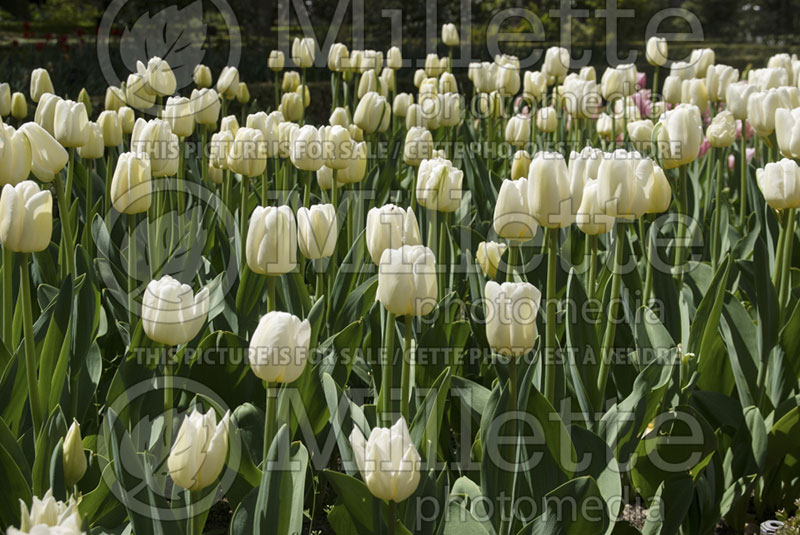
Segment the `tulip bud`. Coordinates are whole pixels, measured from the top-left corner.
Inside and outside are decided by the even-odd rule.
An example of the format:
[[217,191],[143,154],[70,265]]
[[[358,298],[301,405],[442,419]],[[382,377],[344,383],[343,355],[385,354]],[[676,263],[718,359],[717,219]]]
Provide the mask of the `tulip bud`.
[[141,61],[137,61],[137,73],[143,77],[147,87],[150,92],[157,96],[165,97],[174,94],[177,88],[177,83],[176,78],[171,68],[166,60],[156,56],[149,59],[146,67]]
[[404,245],[397,249],[385,249],[380,258],[376,300],[381,302],[387,311],[398,316],[419,316],[429,314],[435,307],[438,295],[435,257],[430,249],[422,245]]
[[689,63],[693,69],[693,77],[703,77],[707,74],[708,67],[715,63],[715,54],[713,50],[709,48],[703,49],[694,49],[691,54]]
[[156,95],[149,90],[145,79],[141,74],[133,73],[128,76],[125,86],[125,100],[128,106],[140,110],[145,110],[150,108],[154,105]]
[[615,219],[605,213],[604,207],[599,203],[598,196],[599,181],[592,179],[586,181],[582,194],[581,203],[576,216],[576,222],[579,228],[587,235],[596,235],[609,232],[613,227]]
[[346,184],[358,183],[362,181],[366,173],[367,153],[368,151],[366,142],[357,142],[353,139],[352,148],[352,152],[350,156],[347,160],[348,164],[346,168],[339,170],[337,177],[337,181]]
[[511,65],[505,65],[497,67],[496,90],[504,97],[516,95],[519,91],[520,87],[520,80],[519,69]]
[[233,145],[234,137],[233,133],[229,130],[223,130],[213,134],[208,147],[209,153],[209,161],[212,166],[222,169],[228,169],[228,156]]
[[428,209],[443,212],[454,212],[461,203],[462,191],[463,172],[453,166],[450,160],[442,158],[426,159],[420,163],[417,176],[416,191],[416,197],[420,205]]
[[385,250],[390,249],[397,249],[404,245],[417,245],[421,243],[420,234],[416,217],[410,208],[406,210],[392,204],[388,204],[379,208],[375,207],[369,210],[366,225],[366,245],[373,263],[378,265]]
[[102,129],[100,125],[96,123],[90,122],[87,129],[89,134],[86,143],[77,149],[78,154],[82,159],[87,160],[101,158],[103,157],[105,150]]
[[122,130],[117,112],[109,110],[102,111],[97,120],[97,124],[101,130],[102,134],[102,140],[105,147],[114,147],[120,145],[122,141]]
[[52,182],[55,177],[67,164],[69,157],[67,152],[61,144],[43,128],[35,123],[28,122],[22,125],[19,130],[25,135],[30,146],[31,162],[31,171],[41,182]]
[[15,185],[29,176],[31,168],[31,148],[23,132],[16,130],[9,125],[0,123],[0,147],[4,147],[0,151],[0,185],[10,184]]
[[298,242],[301,254],[308,259],[313,260],[329,257],[334,254],[338,232],[338,228],[335,208],[331,203],[322,205],[315,205],[310,208],[300,207],[297,212]]
[[272,50],[269,55],[268,62],[268,67],[274,72],[279,72],[284,69],[285,61],[284,53],[279,50]]
[[424,66],[424,70],[428,78],[429,77],[438,77],[443,71],[440,60],[437,54],[432,53],[427,55]]
[[250,100],[250,95],[249,90],[245,82],[239,82],[237,87],[236,98],[237,102],[241,104],[247,104]]
[[193,78],[194,82],[198,89],[210,88],[212,84],[212,74],[210,68],[207,66],[202,64],[198,64],[194,67],[193,74]]
[[296,381],[303,373],[308,357],[311,332],[311,326],[308,320],[301,320],[297,317],[286,312],[278,311],[273,311],[262,316],[256,329],[251,338],[248,357],[251,369],[258,378],[268,383],[276,383],[287,384]]
[[298,72],[294,71],[286,71],[283,76],[282,83],[282,91],[287,92],[294,92],[300,85],[301,80]]
[[668,60],[668,46],[666,38],[654,36],[649,38],[646,44],[646,58],[649,64],[656,66],[663,66]]
[[388,67],[394,70],[399,70],[402,66],[402,54],[400,49],[396,46],[392,46],[386,53],[386,62]]
[[538,224],[531,214],[529,209],[528,190],[529,182],[527,178],[521,178],[516,180],[503,180],[495,206],[493,218],[493,227],[496,233],[502,238],[518,241],[527,241],[533,238],[538,229]]
[[204,415],[195,409],[185,417],[166,462],[172,479],[176,485],[193,492],[201,491],[213,484],[222,472],[228,452],[228,430],[230,415],[227,411],[218,425],[216,415],[213,409]]
[[561,47],[549,47],[546,52],[544,63],[542,70],[546,75],[548,79],[548,84],[551,85],[564,79],[568,71],[570,64],[570,55],[568,49]]
[[68,430],[62,446],[62,460],[64,475],[64,483],[67,488],[71,488],[78,483],[85,473],[87,469],[87,462],[82,443],[82,439],[80,431],[80,424],[73,418],[73,422]]
[[458,46],[459,42],[459,37],[457,29],[455,25],[451,23],[447,23],[442,26],[441,37],[444,44],[449,47],[453,47]]
[[117,162],[110,189],[112,204],[120,213],[133,214],[145,212],[149,209],[151,204],[152,180],[150,160],[147,153],[137,154],[129,152],[120,155]]
[[763,168],[756,170],[756,176],[758,185],[768,205],[775,210],[786,210],[800,206],[800,168],[795,161],[785,158],[777,162],[769,163]]
[[296,88],[295,92],[301,97],[301,102],[303,107],[307,107],[310,103],[310,92],[307,85],[301,85]]
[[278,207],[256,207],[251,216],[247,237],[246,250],[246,257],[248,265],[254,273],[266,275],[280,275],[293,271],[296,266],[297,244],[297,235],[295,218],[290,208],[286,205]]
[[197,336],[206,320],[209,307],[209,291],[206,286],[195,295],[189,285],[180,283],[169,275],[165,275],[160,280],[152,280],[148,285],[143,296],[141,317],[143,328],[147,337],[158,343],[164,344],[170,347],[188,343]]
[[657,140],[660,159],[666,169],[671,169],[694,161],[698,156],[703,135],[701,118],[699,109],[695,106],[690,104],[681,104],[663,114],[657,126]]
[[168,122],[161,119],[153,119],[149,121],[139,118],[135,124],[131,136],[130,146],[132,151],[139,153],[145,152],[149,155],[152,177],[175,176],[178,170],[178,160],[179,142],[178,138],[171,130]]
[[423,127],[414,126],[408,130],[405,139],[403,155],[404,162],[408,165],[415,166],[419,166],[422,161],[432,157],[433,149],[433,137],[429,130]]
[[516,147],[521,147],[527,144],[530,140],[531,128],[530,123],[530,119],[523,116],[517,115],[510,118],[506,125],[505,132],[505,141]]
[[126,105],[126,100],[125,91],[119,87],[109,86],[106,90],[104,104],[105,110],[117,111],[122,107]]
[[519,150],[514,153],[511,168],[511,180],[516,180],[525,177],[527,177],[532,159],[529,153],[525,150]]
[[213,89],[196,89],[192,91],[191,100],[193,108],[195,123],[199,125],[211,125],[215,126],[219,117],[221,106],[220,98],[217,92]]
[[194,115],[193,104],[191,100],[185,97],[169,97],[162,113],[163,119],[169,124],[171,131],[180,138],[185,138],[191,135],[194,129]]
[[525,282],[514,283],[510,282],[499,284],[493,281],[487,281],[485,288],[486,320],[486,334],[489,345],[494,352],[507,356],[518,357],[525,355],[533,348],[537,333],[536,320],[542,293],[533,285]]
[[254,177],[262,175],[266,168],[267,153],[263,133],[259,130],[245,127],[237,130],[231,147],[227,156],[227,168],[231,171],[239,174],[245,177]]
[[317,171],[323,164],[322,146],[319,131],[311,125],[305,125],[293,134],[290,144],[290,157],[292,164],[300,170],[311,171]]
[[478,264],[486,277],[492,278],[496,277],[501,258],[507,248],[507,244],[501,243],[493,242],[480,242],[476,251],[476,259]]
[[654,164],[652,160],[648,159],[641,161],[637,167],[636,172],[638,182],[642,189],[642,193],[644,198],[644,207],[639,209],[643,213],[662,213],[668,210],[672,200],[672,192],[671,187],[662,168]]
[[41,191],[35,181],[25,180],[13,186],[9,184],[4,184],[0,198],[0,240],[5,248],[11,251],[21,253],[32,253],[45,250],[49,244],[52,232],[52,196],[49,190]]
[[630,139],[639,146],[648,146],[651,142],[654,125],[651,119],[644,119],[642,120],[627,122],[627,129]]
[[608,216],[619,218],[633,218],[644,212],[643,207],[636,202],[642,203],[644,199],[639,190],[640,186],[636,179],[636,172],[641,156],[637,153],[630,153],[621,148],[611,153],[605,155],[598,169],[597,201],[599,209]]
[[11,112],[11,94],[10,87],[8,83],[0,83],[0,117],[4,117],[8,116]]
[[346,68],[348,64],[349,52],[347,46],[342,43],[334,43],[329,50],[328,57],[328,67],[331,72],[343,72]]
[[216,90],[219,95],[227,100],[231,100],[235,97],[239,82],[239,73],[237,68],[232,66],[225,66],[221,72],[216,85]]
[[728,87],[731,83],[738,81],[739,77],[739,71],[727,65],[712,65],[708,67],[706,75],[706,86],[710,100],[714,102],[725,101]]
[[707,110],[709,98],[707,90],[703,79],[691,79],[682,81],[681,90],[681,102],[687,104],[692,104],[696,106],[703,112]]
[[11,101],[11,116],[18,120],[21,120],[27,117],[28,110],[27,109],[27,103],[23,94],[19,92],[15,92],[12,96]]
[[557,114],[555,108],[552,106],[539,108],[536,114],[536,125],[538,130],[545,133],[550,133],[555,132],[558,124]]
[[378,92],[378,78],[375,71],[369,70],[361,76],[357,90],[357,96],[360,100],[369,92]]
[[391,112],[390,106],[384,97],[374,92],[369,92],[358,103],[354,116],[354,123],[366,133],[372,134],[377,131],[384,131],[388,128]]
[[454,127],[460,124],[461,120],[461,95],[455,93],[439,94],[438,96],[441,108],[439,115],[439,121],[441,126],[446,127]]
[[547,91],[547,76],[541,72],[533,71],[526,71],[523,80],[523,95],[526,100],[539,103]]
[[[715,116],[706,131],[706,135],[711,147],[721,148],[729,146],[733,144],[736,138],[736,124],[732,113],[726,110]],[[778,110],[779,112],[786,110]]]
[[132,108],[126,106],[122,106],[117,112],[120,124],[123,134],[131,134],[135,123],[135,114]]
[[83,104],[69,100],[61,100],[56,103],[54,118],[54,137],[65,147],[78,147],[84,145],[88,139],[88,116],[85,108]]
[[775,123],[775,128],[778,144],[782,155],[787,158],[797,159],[800,158],[800,108],[795,108],[791,110],[781,108],[776,110]]
[[36,68],[31,72],[30,95],[32,101],[38,103],[43,94],[49,93],[55,94],[54,88],[51,79],[47,70],[42,68]]
[[329,121],[330,126],[340,126],[344,128],[349,128],[351,123],[348,109],[343,107],[338,107],[333,110],[330,116]]
[[300,120],[303,115],[304,108],[302,99],[300,95],[294,92],[290,92],[282,94],[281,102],[279,110],[287,120],[292,122]]
[[90,118],[92,114],[92,108],[91,101],[90,97],[86,88],[82,88],[78,95],[77,102],[82,103],[87,111],[87,114]]
[[671,104],[677,104],[681,102],[682,92],[682,81],[678,76],[670,75],[665,78],[663,86],[663,97],[665,101]]
[[316,43],[312,37],[305,37],[303,39],[295,38],[293,42],[291,52],[293,61],[297,67],[305,69],[313,66],[316,50]]
[[570,189],[569,175],[566,163],[563,156],[559,153],[553,152],[541,152],[535,155],[529,169],[528,180],[528,200],[530,212],[540,225],[551,228],[557,228],[569,226],[574,221],[574,214],[577,204],[573,207],[573,201]]
[[401,416],[391,428],[373,428],[367,441],[358,427],[354,426],[349,438],[357,465],[367,487],[372,494],[379,499],[400,503],[411,496],[419,485],[421,459],[410,435],[405,419]]
[[733,82],[726,89],[726,108],[733,113],[735,118],[739,120],[743,120],[747,118],[747,103],[750,95],[757,91],[756,87],[745,82]]
[[603,97],[609,100],[614,100],[631,95],[635,92],[637,83],[637,71],[634,64],[621,64],[614,68],[607,68],[604,73],[601,79],[601,90]]
[[222,118],[220,125],[220,131],[229,131],[235,136],[239,128],[238,120],[235,115],[229,115]]
[[779,93],[772,88],[771,90],[753,93],[748,97],[747,108],[748,112],[747,119],[759,136],[766,137],[770,136],[773,132],[775,128],[775,114],[777,109],[781,107]]

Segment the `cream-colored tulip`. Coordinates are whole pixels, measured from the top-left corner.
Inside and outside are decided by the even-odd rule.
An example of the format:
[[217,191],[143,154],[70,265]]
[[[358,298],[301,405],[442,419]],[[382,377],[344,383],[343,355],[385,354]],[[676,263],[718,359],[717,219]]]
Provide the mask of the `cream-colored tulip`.
[[11,111],[11,94],[10,85],[5,82],[0,83],[0,117],[5,117],[9,115]]
[[374,264],[378,265],[385,250],[399,248],[404,245],[417,245],[421,243],[420,234],[417,220],[412,208],[404,209],[392,204],[388,204],[381,207],[375,207],[369,210],[366,224],[365,239],[368,251]]
[[311,332],[311,326],[308,320],[301,320],[297,317],[286,312],[278,311],[272,311],[261,317],[258,325],[251,338],[249,349],[249,363],[252,371],[258,378],[268,383],[278,383],[285,384],[295,382],[302,374],[308,361]]
[[739,71],[731,66],[725,65],[710,65],[706,73],[706,80],[705,82],[709,97],[711,101],[716,102],[725,101],[727,93],[728,86],[733,83],[737,82],[739,78]]
[[783,156],[787,158],[800,159],[800,107],[790,110],[781,108],[776,110],[775,123],[775,128],[778,145]]
[[395,96],[392,108],[395,116],[400,117],[406,117],[409,107],[414,104],[414,96],[409,93],[399,93]]
[[246,258],[249,269],[255,273],[266,275],[279,275],[291,272],[297,267],[297,234],[295,217],[290,207],[284,205],[279,207],[256,207],[251,216],[247,235],[246,252]]
[[775,210],[785,210],[800,207],[800,168],[794,160],[785,158],[777,162],[769,163],[763,168],[756,170],[756,176],[758,185],[768,205]]
[[69,157],[67,152],[61,144],[41,126],[35,123],[29,122],[22,125],[19,129],[26,137],[30,146],[31,156],[31,171],[41,182],[52,182],[56,175],[67,165]]
[[570,55],[568,49],[561,47],[551,47],[546,50],[544,64],[541,71],[546,74],[548,79],[548,84],[552,85],[563,80],[567,74],[570,64]]
[[709,48],[701,48],[692,50],[689,62],[693,70],[692,76],[699,78],[705,77],[708,67],[715,64],[715,52]]
[[319,131],[313,125],[306,125],[295,131],[290,142],[290,157],[292,164],[300,170],[309,171],[316,171],[324,164],[322,144]]
[[42,191],[34,181],[25,180],[13,186],[9,184],[4,185],[0,197],[0,240],[5,248],[11,251],[21,253],[32,253],[45,250],[49,244],[52,232],[52,196],[49,190]]
[[409,498],[416,491],[420,477],[421,458],[409,433],[405,418],[401,416],[390,428],[374,427],[366,441],[358,426],[354,426],[349,439],[358,468],[370,493],[379,499],[400,503]]
[[505,65],[497,67],[495,83],[495,89],[499,92],[501,96],[507,97],[515,95],[519,92],[521,83],[520,79],[519,68],[511,65]]
[[354,115],[353,122],[366,133],[371,134],[377,131],[385,131],[388,127],[390,121],[391,111],[390,105],[384,97],[375,92],[370,92],[360,99]]
[[492,278],[496,277],[501,258],[507,248],[507,244],[490,241],[491,242],[479,242],[476,252],[476,260],[481,269],[486,277]]
[[530,140],[531,130],[530,119],[525,116],[517,115],[510,118],[506,125],[505,132],[505,138],[506,142],[516,147],[521,147],[527,144]]
[[775,88],[785,86],[789,84],[789,77],[787,71],[782,68],[762,68],[760,69],[751,69],[748,73],[748,82],[757,87],[759,91],[764,91]]
[[529,208],[528,191],[529,182],[527,178],[521,178],[516,180],[503,180],[495,206],[493,218],[493,227],[498,236],[509,240],[522,241],[528,241],[534,237],[538,229],[538,224],[532,215]]
[[122,107],[126,105],[126,95],[122,88],[113,86],[110,86],[106,89],[104,101],[104,106],[105,110],[117,111]]
[[775,114],[777,109],[781,107],[780,97],[776,90],[770,88],[770,90],[752,93],[748,98],[747,108],[748,112],[748,121],[759,136],[766,137],[770,136],[775,129]]
[[461,203],[462,193],[463,172],[453,166],[451,161],[443,158],[424,159],[420,164],[417,175],[416,190],[416,198],[420,205],[428,209],[443,212],[454,212]]
[[649,38],[646,44],[646,58],[649,64],[656,66],[663,66],[668,60],[668,44],[666,38],[655,36]]
[[540,102],[543,96],[546,95],[547,89],[547,75],[538,71],[528,71],[524,73],[523,82],[523,95],[525,99],[534,102]]
[[681,104],[663,114],[657,126],[657,149],[660,154],[660,159],[666,169],[671,169],[694,161],[698,156],[703,135],[700,111],[696,106],[689,104]]
[[303,117],[304,111],[303,101],[301,96],[297,93],[291,92],[282,94],[279,110],[286,119],[288,121],[298,121]]
[[649,146],[651,140],[654,124],[652,120],[648,119],[644,119],[642,120],[627,122],[627,129],[630,139],[639,146]]
[[64,476],[64,483],[67,488],[73,488],[83,477],[87,469],[87,462],[82,443],[82,439],[80,429],[80,425],[74,418],[62,443],[62,461]]
[[540,225],[550,228],[559,228],[566,227],[572,224],[579,202],[573,202],[568,169],[564,158],[560,153],[543,151],[536,154],[530,166],[528,177],[528,204],[531,214]]
[[441,36],[443,44],[449,47],[453,47],[458,46],[459,42],[459,36],[458,31],[455,25],[451,23],[447,23],[442,26]]
[[227,168],[231,171],[250,178],[262,175],[266,169],[267,155],[267,146],[262,132],[257,129],[244,127],[237,130],[234,139],[227,156]]
[[511,179],[516,180],[525,177],[527,177],[532,159],[529,153],[526,150],[522,149],[516,151],[513,156],[511,168]]
[[385,249],[380,257],[376,298],[388,311],[397,316],[420,316],[428,314],[435,308],[438,293],[435,256],[429,248],[422,245],[404,245],[397,249]]
[[28,113],[27,104],[25,97],[21,92],[14,92],[11,99],[11,116],[20,121],[26,118]]
[[342,43],[334,43],[330,48],[328,54],[328,67],[331,72],[342,72],[346,69],[348,64],[349,52],[347,46]]
[[217,423],[215,411],[211,409],[204,415],[195,409],[184,418],[167,460],[167,465],[171,478],[177,486],[195,492],[202,490],[212,485],[218,478],[224,467],[228,452],[230,412],[226,412],[221,421]]
[[711,122],[706,131],[706,137],[711,147],[722,148],[732,145],[736,139],[736,123],[733,114],[725,109],[716,115]]
[[297,67],[304,69],[312,67],[315,59],[316,49],[316,43],[313,37],[306,37],[302,38],[295,38],[292,44],[291,53],[293,61]]
[[155,102],[156,95],[149,90],[146,79],[141,74],[135,73],[131,73],[127,78],[125,85],[125,100],[127,105],[138,110],[146,110],[152,107]]
[[78,504],[73,497],[67,503],[53,499],[52,489],[48,489],[42,499],[33,496],[30,512],[24,501],[20,500],[20,521],[19,530],[13,527],[8,528],[7,535],[24,535],[28,534],[43,535],[56,533],[60,535],[83,535],[81,515],[78,510]]
[[127,135],[132,133],[133,128],[135,125],[135,113],[132,108],[126,106],[122,106],[117,112],[119,118],[120,124],[123,134]]
[[284,69],[285,61],[285,57],[283,52],[279,50],[271,50],[268,59],[268,68],[274,72],[279,72]]
[[615,221],[614,217],[610,216],[606,214],[603,206],[599,202],[598,195],[599,181],[591,179],[585,183],[581,198],[581,202],[576,217],[576,222],[578,226],[585,234],[592,235],[604,234],[612,230]]
[[709,99],[708,92],[703,79],[691,79],[682,81],[681,90],[681,103],[696,105],[701,112],[707,111],[708,106]]
[[616,67],[606,68],[601,79],[601,92],[603,97],[608,100],[614,100],[632,95],[636,91],[637,75],[637,71],[634,64],[623,64]]
[[338,107],[334,109],[329,118],[329,126],[340,126],[348,129],[351,123],[350,114],[348,109],[344,107]]
[[173,133],[180,138],[185,138],[191,135],[194,130],[195,116],[193,103],[189,98],[183,97],[169,97],[163,111],[163,119],[167,121]]
[[674,75],[668,75],[663,82],[663,87],[662,94],[664,101],[671,104],[677,104],[681,102],[682,92],[682,84],[683,80],[679,77]]
[[403,153],[403,160],[407,165],[418,166],[424,160],[432,158],[433,148],[434,150],[433,138],[431,132],[425,128],[414,126],[408,130],[405,139]]
[[13,186],[24,180],[29,176],[31,169],[31,149],[28,140],[23,132],[15,129],[11,126],[0,122],[0,185],[4,185],[9,184]]
[[117,161],[110,188],[112,204],[118,212],[128,214],[136,214],[145,212],[150,208],[152,189],[152,175],[149,155],[145,153],[137,154],[129,152],[120,155]]
[[208,88],[196,89],[192,91],[191,98],[195,123],[199,125],[208,125],[215,126],[219,118],[221,107],[220,97],[216,90]]
[[173,95],[177,88],[177,82],[174,73],[166,60],[156,56],[149,59],[147,65],[137,60],[137,72],[145,81],[148,91],[157,96],[163,97]]
[[161,119],[153,119],[149,121],[139,118],[135,124],[131,136],[130,146],[132,152],[141,153],[147,153],[149,157],[152,176],[157,177],[176,176],[178,169],[178,162],[179,142],[178,138],[171,130],[168,122]]
[[[654,164],[652,160],[648,159],[644,159],[639,162],[635,172],[638,184],[641,188],[641,192],[644,200],[642,206],[636,206],[640,212],[639,216],[644,213],[662,213],[668,210],[672,200],[672,192],[671,187],[662,168]],[[637,204],[641,201],[637,198]]]
[[238,69],[233,66],[225,66],[220,74],[216,84],[216,90],[219,95],[227,100],[231,100],[235,98],[240,79]]
[[72,148],[82,146],[87,142],[89,134],[88,130],[89,122],[85,106],[81,103],[69,100],[59,100],[56,104],[54,115],[54,138],[65,147]]
[[283,74],[281,90],[285,92],[294,92],[300,86],[301,82],[300,76],[297,71],[287,71]]
[[223,130],[213,134],[208,145],[209,162],[211,166],[221,169],[228,169],[228,156],[233,145],[234,135],[228,130]]
[[87,160],[101,158],[103,157],[105,150],[102,127],[99,124],[90,122],[88,126],[88,132],[89,134],[86,143],[77,149],[78,155],[83,159]]
[[197,88],[201,89],[206,88],[210,88],[213,82],[211,70],[208,66],[201,64],[197,64],[193,70],[193,80]]
[[488,344],[493,351],[502,355],[514,357],[521,357],[532,350],[537,336],[536,320],[542,293],[534,286],[526,282],[506,282],[499,284],[494,281],[487,281],[484,292],[485,296],[486,335]]
[[30,97],[33,102],[38,103],[42,95],[49,93],[55,94],[54,88],[48,71],[43,68],[36,68],[31,72],[30,91]]
[[297,212],[298,243],[301,254],[311,260],[315,260],[332,256],[335,250],[338,233],[338,227],[336,215],[336,210],[332,204],[315,205],[310,208],[300,207]]
[[122,141],[122,129],[119,118],[118,113],[111,110],[105,110],[98,116],[97,123],[101,129],[103,143],[105,147],[115,147],[120,145]]
[[386,63],[388,67],[395,70],[401,69],[403,60],[401,50],[397,46],[393,46],[386,52]]
[[551,106],[547,106],[538,109],[536,113],[536,127],[540,132],[549,133],[555,132],[558,122],[557,113],[555,107]]
[[182,284],[169,275],[164,275],[161,279],[149,281],[143,296],[141,313],[143,329],[148,338],[156,342],[170,347],[188,343],[196,337],[202,328],[206,320],[209,308],[209,289],[205,287],[195,294],[189,284]]
[[746,82],[735,82],[728,85],[726,89],[726,109],[732,112],[736,120],[746,120],[748,113],[747,109],[749,96],[757,91],[756,87]]

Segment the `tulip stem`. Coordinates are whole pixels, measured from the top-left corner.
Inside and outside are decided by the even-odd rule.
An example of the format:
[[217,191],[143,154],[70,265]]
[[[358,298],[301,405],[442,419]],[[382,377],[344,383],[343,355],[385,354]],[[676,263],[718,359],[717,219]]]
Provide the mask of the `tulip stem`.
[[277,309],[275,295],[276,277],[271,275],[267,275],[266,285],[267,287],[267,312],[273,311]]
[[265,382],[266,394],[265,419],[263,454],[263,469],[267,470],[267,460],[269,449],[275,435],[277,402],[276,397],[276,391],[277,387],[275,383],[269,382]]
[[128,230],[128,254],[127,258],[128,264],[128,299],[129,329],[131,338],[133,338],[135,323],[135,310],[134,295],[137,277],[136,272],[136,214],[127,214]]
[[785,223],[785,234],[783,246],[782,271],[780,282],[779,301],[779,309],[783,315],[785,305],[786,307],[790,299],[790,293],[792,288],[791,279],[791,266],[796,210],[793,208],[787,211]]
[[509,401],[512,412],[509,419],[511,427],[511,434],[513,438],[513,448],[514,454],[512,468],[512,473],[507,474],[507,478],[509,488],[507,490],[509,499],[509,509],[505,514],[505,519],[500,519],[503,524],[508,518],[508,524],[507,531],[501,528],[500,533],[513,533],[513,515],[515,483],[515,476],[518,468],[517,463],[519,459],[519,444],[517,419],[519,408],[519,402],[517,390],[518,380],[518,374],[517,357],[511,356],[508,363],[508,379],[507,386],[509,394]]
[[[721,203],[722,181],[722,163],[724,159],[724,150],[717,154],[717,174],[715,182],[715,186],[714,217],[711,230],[712,256],[712,267],[715,272],[721,255],[721,248],[722,240],[720,235],[721,219]],[[713,148],[710,151],[712,158],[715,153]],[[708,165],[711,166],[711,161]]]
[[200,132],[200,140],[201,162],[201,183],[205,186],[207,179],[208,168],[207,155],[206,145],[207,139],[207,130],[206,125],[197,125]]
[[31,299],[31,286],[29,269],[30,253],[23,253],[20,268],[22,306],[24,337],[26,373],[30,407],[32,419],[34,444],[36,442],[42,423],[38,387],[34,336],[33,329],[33,319]]
[[513,282],[514,278],[514,272],[517,260],[517,256],[518,250],[514,243],[510,240],[508,251],[508,258],[506,274],[506,282]]
[[105,200],[104,198],[106,214],[111,210],[111,198],[110,189],[113,178],[114,166],[114,147],[108,147],[106,155],[105,185]]
[[624,250],[625,230],[624,223],[619,221],[615,224],[616,234],[616,240],[613,267],[611,293],[609,298],[608,313],[604,335],[602,340],[600,370],[598,376],[595,409],[600,410],[603,403],[611,361],[611,355],[613,347],[615,334],[617,309],[619,304],[619,298],[621,286],[622,260]]
[[384,340],[382,370],[380,397],[380,413],[384,422],[387,427],[392,425],[391,410],[392,370],[393,366],[395,331],[395,315],[387,310],[386,317]]
[[387,522],[388,535],[395,535],[395,528],[397,521],[397,503],[393,500],[389,500],[389,518]]
[[545,397],[554,404],[555,388],[555,364],[556,342],[555,324],[556,308],[556,266],[558,242],[558,230],[547,228],[545,237],[548,247],[546,310],[546,339],[544,354]]
[[650,235],[650,229],[647,229],[645,236],[647,243],[647,250],[646,275],[645,286],[642,304],[646,306],[649,304],[651,293],[652,295],[653,279],[653,258],[655,237]]
[[3,246],[3,285],[2,289],[3,299],[3,328],[2,333],[3,341],[10,353],[14,352],[12,337],[13,323],[13,276],[14,258],[13,253],[8,247]]
[[688,178],[686,164],[679,167],[679,175],[677,187],[678,189],[677,196],[678,194],[677,205],[678,210],[677,217],[677,224],[675,238],[674,257],[673,261],[674,269],[673,275],[678,279],[682,279],[684,255],[685,226],[686,220],[685,214],[687,207],[687,202],[686,183]]
[[740,195],[739,218],[740,225],[744,228],[746,214],[747,200],[747,191],[748,187],[747,180],[747,171],[746,142],[746,125],[743,119],[742,124],[740,143]]
[[772,277],[772,282],[776,292],[779,293],[783,268],[783,261],[784,243],[786,235],[785,228],[785,223],[780,216],[783,214],[777,213],[780,226],[779,236],[775,251],[775,256]]
[[187,525],[187,535],[195,535],[197,530],[197,519],[195,513],[195,507],[193,503],[193,493],[189,490],[185,491],[186,504],[188,512]]
[[411,347],[413,335],[413,315],[407,315],[404,317],[405,323],[404,350],[403,357],[401,381],[401,391],[402,395],[401,404],[401,414],[407,421],[411,421],[410,416],[410,400],[412,387],[411,382],[411,373],[412,347]]
[[587,294],[589,298],[593,298],[595,293],[596,269],[597,264],[598,242],[597,235],[588,235],[588,244],[590,251],[590,255],[588,275],[586,286]]
[[241,252],[240,263],[243,266],[246,261],[245,255],[246,239],[246,227],[247,219],[246,215],[248,196],[248,178],[244,175],[240,175],[240,248]]
[[167,448],[170,448],[172,441],[172,416],[173,400],[172,391],[173,379],[172,374],[173,370],[169,355],[169,348],[165,348],[163,353],[164,365],[164,402],[165,424],[165,435]]
[[[56,189],[56,193],[62,230],[63,244],[65,248],[64,256],[66,257],[67,274],[75,275],[75,263],[73,251],[73,237],[69,212],[69,204],[63,181],[60,174],[56,174],[54,180],[54,185]],[[71,150],[68,171],[68,176],[71,172],[75,152]],[[62,272],[62,276],[67,275]]]

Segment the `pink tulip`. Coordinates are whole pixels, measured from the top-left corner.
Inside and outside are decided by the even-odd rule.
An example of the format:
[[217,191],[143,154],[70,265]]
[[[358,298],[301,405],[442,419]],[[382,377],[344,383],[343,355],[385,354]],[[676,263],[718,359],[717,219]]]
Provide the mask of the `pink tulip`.
[[698,159],[702,157],[708,152],[710,148],[710,144],[708,140],[704,137],[702,142],[700,146],[700,150],[698,155]]
[[[752,138],[755,132],[749,122],[746,122],[746,141]],[[742,120],[736,120],[737,134],[737,140],[741,139],[742,124]]]
[[[749,164],[756,154],[755,148],[746,148],[746,152],[745,150],[747,164]],[[734,154],[730,154],[728,157],[728,167],[730,171],[733,171],[735,167],[736,158]]]
[[645,72],[638,72],[637,83],[638,87],[641,88],[645,88],[646,86],[647,76]]

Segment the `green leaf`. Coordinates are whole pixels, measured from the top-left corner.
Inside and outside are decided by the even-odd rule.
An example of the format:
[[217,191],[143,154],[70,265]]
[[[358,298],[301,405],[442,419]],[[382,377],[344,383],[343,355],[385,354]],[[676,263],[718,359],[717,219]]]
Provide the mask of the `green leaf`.
[[517,535],[598,535],[604,533],[609,521],[607,514],[596,507],[603,499],[595,480],[590,477],[580,477],[569,481],[548,494],[544,501],[544,506],[542,514],[521,529]]

